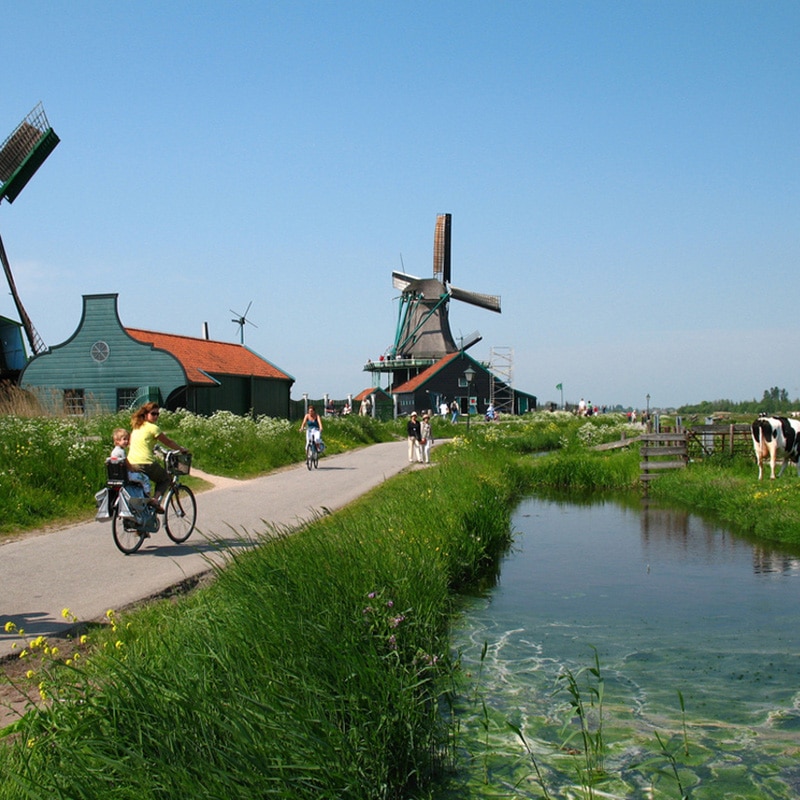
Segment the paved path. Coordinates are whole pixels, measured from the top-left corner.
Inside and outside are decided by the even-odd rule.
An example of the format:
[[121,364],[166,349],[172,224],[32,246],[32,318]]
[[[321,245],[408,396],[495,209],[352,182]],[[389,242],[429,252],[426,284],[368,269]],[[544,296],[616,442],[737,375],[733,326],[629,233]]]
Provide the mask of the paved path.
[[210,569],[209,561],[219,561],[219,542],[230,548],[244,546],[242,535],[260,535],[271,525],[290,529],[319,514],[342,507],[409,466],[405,441],[373,445],[343,454],[323,457],[317,470],[309,472],[304,463],[260,478],[238,482],[222,479],[217,487],[198,495],[198,525],[188,542],[176,546],[161,528],[136,554],[125,556],[114,546],[110,523],[87,522],[53,532],[32,535],[0,545],[0,659],[12,653],[11,645],[16,638],[1,627],[9,620],[25,630],[26,636],[58,636],[70,627],[60,614],[66,607],[83,622],[102,618],[108,608],[118,609],[156,594]]

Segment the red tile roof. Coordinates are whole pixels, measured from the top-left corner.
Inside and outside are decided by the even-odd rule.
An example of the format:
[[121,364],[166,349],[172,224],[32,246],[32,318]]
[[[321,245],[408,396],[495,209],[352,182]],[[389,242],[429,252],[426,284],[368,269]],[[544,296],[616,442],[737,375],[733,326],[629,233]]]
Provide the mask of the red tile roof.
[[374,393],[388,398],[392,397],[388,392],[379,387],[373,387],[365,389],[356,395],[353,399],[354,403],[360,401],[373,394]]
[[409,380],[395,389],[393,393],[397,394],[412,393],[445,366],[463,353],[459,351],[447,355]]
[[178,359],[186,372],[188,381],[193,384],[210,385],[216,383],[208,374],[249,376],[295,381],[292,377],[243,345],[131,328],[125,328],[126,332],[135,339],[171,353]]

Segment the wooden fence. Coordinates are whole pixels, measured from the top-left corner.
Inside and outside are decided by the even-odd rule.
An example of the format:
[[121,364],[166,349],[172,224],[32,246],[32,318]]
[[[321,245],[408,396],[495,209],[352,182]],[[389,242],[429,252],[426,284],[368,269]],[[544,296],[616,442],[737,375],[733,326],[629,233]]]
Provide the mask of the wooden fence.
[[687,431],[666,433],[651,433],[643,434],[640,438],[640,480],[646,483],[658,475],[661,471],[669,469],[684,468],[688,462],[688,439],[689,435]]
[[645,483],[664,471],[671,469],[684,468],[690,460],[699,460],[718,454],[730,455],[752,453],[752,441],[751,426],[745,422],[734,424],[719,424],[697,425],[678,431],[667,431],[656,433],[644,433],[639,436],[628,438],[623,434],[620,440],[594,446],[595,450],[604,451],[627,447],[638,442],[640,446],[640,479]]
[[739,423],[733,424],[717,424],[695,425],[688,429],[690,449],[693,457],[697,450],[697,456],[701,458],[720,453],[731,455],[735,453],[753,453],[751,425],[747,423]]

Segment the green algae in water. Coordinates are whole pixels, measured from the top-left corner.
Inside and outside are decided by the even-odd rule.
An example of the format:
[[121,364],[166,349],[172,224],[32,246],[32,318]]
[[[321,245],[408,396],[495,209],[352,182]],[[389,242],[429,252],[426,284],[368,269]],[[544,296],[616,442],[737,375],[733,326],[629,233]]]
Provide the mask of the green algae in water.
[[482,598],[466,599],[461,624],[454,627],[453,646],[460,651],[468,689],[458,702],[463,770],[453,789],[440,797],[550,797],[587,796],[581,775],[583,759],[574,738],[565,752],[563,727],[573,711],[563,695],[554,692],[565,668],[576,672],[590,664],[596,647],[605,681],[603,732],[605,774],[592,788],[596,796],[628,798],[680,797],[679,786],[692,797],[795,798],[799,790],[800,718],[797,680],[800,638],[795,599],[800,582],[800,556],[744,541],[684,514],[642,514],[609,503],[582,507],[532,500],[522,504],[514,522],[520,533],[501,569],[498,585]]

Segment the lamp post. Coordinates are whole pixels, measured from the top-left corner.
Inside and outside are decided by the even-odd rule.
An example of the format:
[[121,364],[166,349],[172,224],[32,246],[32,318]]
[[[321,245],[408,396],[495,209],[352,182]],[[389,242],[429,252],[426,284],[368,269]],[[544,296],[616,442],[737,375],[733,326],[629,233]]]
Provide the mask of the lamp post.
[[471,385],[476,373],[476,371],[470,366],[463,372],[467,382],[467,421],[466,425],[467,429],[467,433],[469,432],[471,409],[470,399]]

